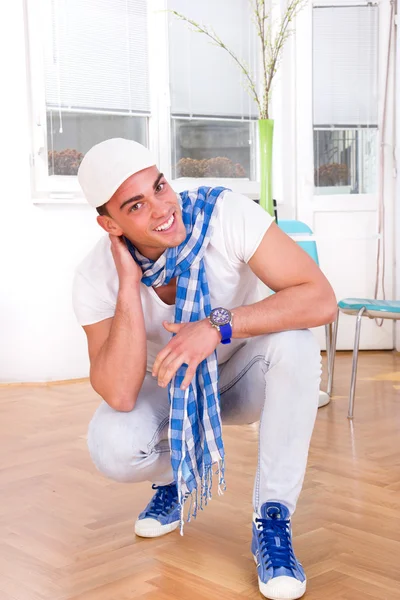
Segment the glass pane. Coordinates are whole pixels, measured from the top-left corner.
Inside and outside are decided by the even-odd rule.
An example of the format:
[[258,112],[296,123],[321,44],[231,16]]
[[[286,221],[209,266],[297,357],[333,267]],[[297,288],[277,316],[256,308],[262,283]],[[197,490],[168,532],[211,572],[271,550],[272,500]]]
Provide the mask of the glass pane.
[[315,194],[343,194],[374,193],[377,189],[376,173],[377,157],[377,128],[355,129],[330,129],[314,128]]
[[60,117],[59,111],[47,109],[47,118],[48,169],[50,175],[66,175],[75,176],[85,153],[95,144],[112,137],[122,137],[135,140],[147,146],[148,117],[118,115],[62,112]]
[[255,137],[255,121],[235,121],[186,119],[172,118],[172,156],[173,178],[188,177],[208,177],[241,178],[255,179],[255,168],[251,150]]
[[313,7],[313,112],[314,134],[314,173],[316,194],[360,194],[377,192],[377,174],[378,98],[377,94],[378,52],[378,7],[369,5],[329,6]]
[[[238,66],[226,50],[216,46],[206,35],[197,32],[187,23],[170,14],[169,25],[169,51],[171,98],[171,113],[176,116],[205,117],[256,117],[258,113],[256,104],[247,90],[247,81]],[[251,3],[247,0],[191,0],[167,0],[168,8],[184,15],[195,22],[209,27],[236,56],[245,64],[256,83],[259,70],[259,57],[258,40]]]

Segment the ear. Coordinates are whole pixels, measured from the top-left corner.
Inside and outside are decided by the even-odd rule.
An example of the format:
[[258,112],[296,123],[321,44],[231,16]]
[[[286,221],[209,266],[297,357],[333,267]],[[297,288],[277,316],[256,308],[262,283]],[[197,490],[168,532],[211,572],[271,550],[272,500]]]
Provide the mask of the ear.
[[98,224],[108,233],[119,237],[123,235],[123,231],[122,230],[112,218],[113,217],[106,216],[102,216],[98,215],[97,220]]

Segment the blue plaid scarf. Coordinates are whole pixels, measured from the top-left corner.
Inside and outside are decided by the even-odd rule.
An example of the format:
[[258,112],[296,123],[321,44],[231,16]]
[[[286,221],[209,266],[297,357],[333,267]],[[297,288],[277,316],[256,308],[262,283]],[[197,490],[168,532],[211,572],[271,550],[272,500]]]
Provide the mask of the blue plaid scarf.
[[[182,507],[188,495],[193,494],[188,516],[196,516],[197,508],[202,508],[211,497],[212,477],[212,464],[219,465],[216,472],[219,476],[218,490],[221,494],[225,490],[224,473],[224,450],[220,414],[217,355],[215,351],[198,366],[195,377],[186,390],[180,390],[188,365],[182,365],[170,383],[168,389],[171,406],[170,415],[169,436],[173,473],[178,489],[179,500]],[[182,210],[182,216],[187,234],[185,241],[177,247],[167,249],[156,262],[142,256],[128,239],[127,244],[132,255],[143,271],[142,281],[145,285],[156,287],[167,284],[173,278],[177,277],[175,319],[176,323],[197,322],[211,313],[210,297],[203,257],[213,231],[214,223],[218,210],[217,201],[226,188],[201,187],[195,190],[179,193]],[[183,526],[183,510],[181,510],[181,522]]]

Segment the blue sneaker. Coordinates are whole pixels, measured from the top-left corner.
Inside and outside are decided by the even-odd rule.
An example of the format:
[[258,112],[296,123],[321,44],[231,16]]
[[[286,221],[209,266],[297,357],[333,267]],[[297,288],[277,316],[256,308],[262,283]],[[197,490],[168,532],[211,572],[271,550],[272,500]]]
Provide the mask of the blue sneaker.
[[152,489],[156,490],[155,494],[145,509],[138,517],[135,524],[135,532],[137,536],[151,538],[161,536],[171,532],[179,526],[180,522],[180,511],[176,483],[169,484],[171,485],[162,486],[152,485]]
[[306,578],[302,566],[297,560],[292,547],[290,515],[288,508],[284,505],[277,502],[265,502],[261,508],[261,517],[254,513],[253,520],[253,535],[251,548],[257,567],[260,592],[267,598],[271,600],[295,600],[301,598],[306,590]]

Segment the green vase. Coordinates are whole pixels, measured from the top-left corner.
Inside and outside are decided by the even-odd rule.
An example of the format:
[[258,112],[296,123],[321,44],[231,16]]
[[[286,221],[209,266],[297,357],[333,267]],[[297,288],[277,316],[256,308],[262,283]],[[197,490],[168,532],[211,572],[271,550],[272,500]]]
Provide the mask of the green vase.
[[258,121],[259,125],[260,163],[261,185],[260,194],[260,204],[270,215],[274,216],[274,210],[272,190],[272,162],[273,140],[274,121],[270,119],[261,119]]

